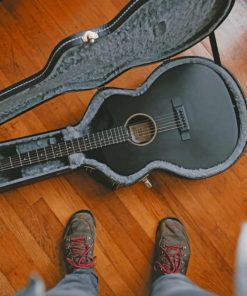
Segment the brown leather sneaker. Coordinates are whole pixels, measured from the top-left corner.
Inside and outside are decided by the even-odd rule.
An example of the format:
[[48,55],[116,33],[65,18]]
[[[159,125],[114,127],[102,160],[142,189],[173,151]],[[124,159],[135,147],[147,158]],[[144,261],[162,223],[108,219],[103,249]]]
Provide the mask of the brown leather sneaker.
[[190,251],[189,240],[184,227],[182,223],[178,219],[174,218],[164,218],[159,224],[156,235],[156,242],[155,249],[154,262],[153,281],[159,277],[163,275],[175,273],[179,273],[186,274],[189,262],[190,256]]
[[72,272],[78,269],[88,269],[94,267],[95,262],[95,258],[93,257],[94,245],[96,234],[96,224],[95,219],[93,215],[90,211],[83,210],[75,213],[71,218],[66,227],[63,240],[63,250],[64,254],[65,262],[68,272]]

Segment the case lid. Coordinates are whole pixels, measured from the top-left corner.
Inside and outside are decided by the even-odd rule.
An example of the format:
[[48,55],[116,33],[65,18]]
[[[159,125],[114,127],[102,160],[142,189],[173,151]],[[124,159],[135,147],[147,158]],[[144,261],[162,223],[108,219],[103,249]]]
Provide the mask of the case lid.
[[103,85],[130,68],[167,59],[187,49],[200,41],[214,31],[226,17],[232,8],[235,0],[137,0],[133,0],[110,22],[89,32],[82,32],[69,37],[59,43],[53,51],[44,69],[38,73],[24,80],[5,89],[0,92],[0,123],[3,123],[32,108],[58,95],[66,92],[90,89]]

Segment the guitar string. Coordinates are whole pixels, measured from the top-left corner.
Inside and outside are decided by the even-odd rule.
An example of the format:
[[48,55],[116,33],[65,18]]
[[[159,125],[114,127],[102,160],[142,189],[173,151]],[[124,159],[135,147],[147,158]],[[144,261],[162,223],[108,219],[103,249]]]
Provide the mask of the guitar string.
[[[101,141],[100,142],[94,141],[94,143],[84,144],[84,145],[86,149],[91,148],[97,148],[97,145],[96,147],[92,147],[92,144],[95,145],[95,144],[98,145]],[[59,147],[58,147],[61,153],[69,152],[67,151],[72,147],[67,147],[66,145],[65,150],[61,146]],[[171,126],[169,125],[176,122],[176,121],[172,122],[169,122],[171,123],[161,126],[160,124],[159,128],[167,128]],[[122,139],[120,134],[120,137],[119,137],[115,139],[114,140],[114,136],[112,140],[114,141],[117,140],[126,140],[124,135],[122,136],[124,136]],[[13,159],[10,160],[14,162],[14,157],[18,157],[22,155],[20,154],[18,154],[16,155],[8,157]],[[105,145],[112,144],[111,141],[108,140],[110,139],[106,139],[110,142],[107,143],[106,141]],[[48,147],[54,148],[55,145],[49,145],[51,146],[45,147],[46,148],[50,148]],[[26,152],[27,154],[29,153],[39,151],[37,150],[32,150],[34,151]],[[149,133],[151,131],[150,128],[148,129]],[[65,142],[62,142],[58,144],[61,144],[63,143],[66,144]],[[83,140],[83,138],[79,138],[79,140]],[[43,151],[46,152],[46,153],[43,153],[49,155],[47,153],[47,151]],[[2,164],[2,168],[3,167],[6,165]],[[18,164],[20,161],[20,159],[18,159]],[[178,121],[177,122],[178,123],[183,123]],[[40,148],[40,149],[44,149],[44,148]],[[31,161],[30,157],[28,160],[30,159],[30,161]],[[144,132],[144,130],[141,131]],[[52,156],[54,154],[53,152]],[[57,143],[56,145],[58,145]],[[24,152],[23,154],[25,154]],[[25,161],[24,159],[23,161]]]
[[[20,167],[22,167],[27,166],[32,164],[29,163],[25,164],[25,163],[21,165],[20,164],[16,165],[18,166],[12,167],[1,168],[0,171],[1,172],[9,170]],[[176,127],[171,128],[158,131],[157,134],[165,132],[175,130],[180,128],[176,126]],[[66,154],[65,155],[55,156],[51,158],[53,159],[54,157],[54,159],[63,157],[68,155],[66,151]],[[50,159],[43,159],[45,160],[40,160],[34,163],[40,163],[48,160]],[[95,147],[94,149],[96,149]],[[82,150],[81,152],[83,152]]]
[[[175,113],[167,113],[169,114],[161,115],[153,117],[149,116],[155,121],[163,119],[167,119],[179,116]],[[150,121],[150,118],[149,120],[145,119],[144,121],[141,121],[136,124],[147,123],[145,122]],[[141,116],[145,116],[145,114],[142,115],[141,113],[140,115],[138,114],[135,115],[139,116],[137,115]]]
[[[160,127],[156,129],[157,128],[149,128],[145,129],[138,133],[136,134],[139,136],[146,136],[154,134],[155,130],[156,131],[158,132],[155,134],[157,134],[161,131],[169,131],[170,129],[171,128],[176,127],[178,129],[184,127],[184,126],[183,122],[177,122],[176,124],[168,126],[160,126]],[[179,124],[181,125],[178,125]]]
[[[2,163],[0,171],[17,167],[21,167],[27,165],[29,165],[33,163],[37,163],[49,160],[50,159],[60,158],[61,157],[76,153],[75,148],[73,147],[68,147],[70,148],[64,147],[66,148],[62,150],[60,146],[60,154],[55,155],[57,154],[51,153],[53,154],[48,153],[44,153],[45,157],[45,159],[41,160],[39,156],[37,159],[37,155],[35,158],[31,157],[29,157],[26,159],[22,159],[22,161],[19,157],[18,162],[13,160],[13,156],[10,163],[11,167],[7,164],[3,165]],[[174,129],[178,129],[184,125],[178,126],[177,124],[168,128],[169,127],[162,127],[158,129],[156,134]],[[91,143],[90,147],[85,147],[86,150],[80,149],[78,144],[78,147],[80,152],[89,150],[93,150],[99,148],[99,145],[97,148],[97,144],[95,148]],[[151,129],[149,129],[148,132],[142,134],[143,136],[148,135],[154,133],[150,133]],[[113,144],[118,144],[109,142],[102,146],[107,146]],[[118,139],[118,140],[122,141],[126,141],[129,139],[123,138],[122,139]],[[68,151],[72,148],[74,153]],[[27,163],[24,162],[29,162]]]
[[[173,112],[169,113],[168,113],[164,115],[157,116],[155,117],[156,121],[156,123],[159,121],[163,120],[161,119],[165,119],[167,120],[173,118],[173,119],[177,119],[177,114],[176,114]],[[10,156],[7,158],[5,159],[10,159],[11,157],[11,161],[12,163],[12,159],[13,161],[15,157],[18,157],[18,163],[20,161],[20,157],[19,156],[22,154],[15,154],[17,155]],[[140,124],[149,122],[147,119],[146,121],[139,122],[136,124]],[[0,163],[1,165],[1,161],[0,159]],[[39,150],[37,149],[38,150],[33,150],[35,151]],[[93,136],[93,134],[90,135]],[[4,166],[3,163],[2,166]],[[104,140],[103,138],[102,140]],[[40,149],[42,149],[41,147]],[[30,152],[32,152],[31,150]],[[28,153],[27,151],[26,153]],[[117,141],[117,138],[116,139]],[[59,148],[60,150],[60,147]]]
[[[106,139],[102,138],[98,140],[97,141],[93,140],[94,141],[88,144],[86,143],[83,145],[86,146],[85,148],[92,146],[90,144],[96,145],[104,141]],[[163,121],[163,123],[165,123],[162,127],[170,127],[171,124],[178,123],[182,123],[182,121],[178,120],[177,121],[173,121],[167,122]],[[114,138],[113,136],[112,139],[113,141],[118,140],[125,140],[125,136],[120,134],[120,138],[119,136]],[[46,147],[46,148],[53,147],[57,145],[59,144],[57,144],[53,145],[51,145]],[[109,136],[107,139],[107,141],[109,141],[109,145],[111,141],[111,139]],[[84,138],[80,138],[78,139],[87,141],[89,140]],[[92,137],[92,135],[95,137],[96,134],[90,134],[89,137]],[[20,156],[18,154],[13,156],[12,157],[12,158],[16,156],[16,157]],[[58,143],[61,144],[66,143],[64,142],[66,141]],[[144,129],[142,129],[142,132],[146,130]],[[26,152],[22,154],[29,153],[27,152]],[[66,149],[66,150],[70,148],[71,147],[67,148]],[[150,128],[147,129],[150,131]],[[59,149],[62,147],[58,147]],[[45,148],[41,148],[39,149],[43,149]],[[64,149],[61,150],[65,151]],[[34,152],[36,151],[34,150],[33,150]],[[159,126],[161,127],[161,125]],[[107,142],[106,144],[108,144]],[[32,152],[31,150],[30,152]]]
[[[163,121],[162,117],[163,118],[167,120],[172,119],[170,118],[177,119],[177,115],[173,112],[174,113],[169,113],[165,115],[161,115],[154,118],[158,120],[156,120],[156,123],[162,120]],[[5,159],[9,159],[12,164],[13,161],[13,165],[16,157],[19,164],[20,161],[21,163],[20,158],[21,154],[15,154],[17,155],[10,156],[7,158]],[[151,122],[147,120],[145,121],[139,122],[135,125],[145,123]],[[1,167],[9,166],[8,164],[4,165],[5,164],[1,164],[1,159],[0,161]],[[59,148],[62,154],[64,152],[63,148],[62,151],[60,146]],[[113,136],[113,141],[118,140],[118,138],[114,139],[114,137]],[[28,156],[28,160],[32,161],[33,160],[29,157]],[[91,144],[92,143],[88,143],[89,147],[90,149]],[[91,134],[91,138],[94,135],[96,134]],[[102,141],[105,139],[101,137]],[[38,149],[37,150],[33,150],[33,152],[37,151]],[[32,151],[28,152],[25,153],[31,153]],[[53,148],[52,144],[51,147]],[[111,144],[110,141],[109,144]],[[46,151],[43,152],[46,153]],[[50,146],[46,147],[47,148]],[[134,126],[133,124],[132,126]],[[96,142],[95,140],[94,142]],[[62,141],[61,143],[63,143]],[[88,148],[87,146],[86,148]],[[41,147],[40,149],[42,149]],[[25,161],[24,159],[23,161]]]
[[[0,172],[2,172],[13,169],[21,167],[29,166],[30,165],[43,162],[54,159],[59,158],[74,154],[75,153],[71,153],[71,154],[69,152],[65,151],[65,155],[61,154],[62,155],[56,156],[54,155],[52,158],[48,159],[42,159],[44,160],[37,159],[32,163],[26,163],[22,162],[20,165],[20,163],[16,164],[13,163],[11,167],[9,166],[0,168]],[[180,128],[176,126],[176,127],[163,130],[158,131],[157,134],[165,132],[174,130]],[[85,151],[83,150],[81,151],[81,149],[80,148],[80,153]],[[93,150],[97,148],[97,147],[93,148],[91,149]],[[127,141],[126,139],[125,141]],[[115,144],[117,144],[116,142]],[[111,145],[110,143],[109,145]]]
[[145,136],[153,134],[155,131],[159,131],[161,129],[168,128],[172,127],[177,126],[180,128],[184,126],[184,125],[183,121],[179,120],[166,124],[168,123],[156,126],[158,127],[156,127],[154,126],[145,128],[140,130],[139,132],[135,132],[136,135],[139,136]]
[[[96,144],[97,145],[105,140],[105,139],[101,137],[102,138],[96,141],[94,139],[93,143],[91,142],[87,144],[88,143],[83,143],[86,149],[87,148],[91,148],[89,147]],[[110,143],[105,143],[106,145],[111,144],[111,141],[125,140],[125,136],[120,134],[120,137],[112,137],[112,139],[111,140],[109,136],[107,139],[109,142]],[[180,121],[173,121],[167,122],[163,120],[163,123],[166,123],[167,126],[166,127],[170,127],[170,125],[177,122],[178,123],[182,122]],[[10,160],[14,161],[14,158],[18,158],[18,162],[20,162],[19,156],[21,156],[21,154],[17,154],[9,157],[13,158]],[[41,149],[50,148],[48,147],[54,148],[56,145],[65,143],[65,141],[57,144],[48,146],[44,148],[39,148]],[[65,150],[66,149],[65,151],[64,148],[60,147],[57,147],[62,151],[60,152],[64,152],[67,150],[72,147],[67,148],[66,146]],[[33,151],[22,153],[25,154],[38,151],[39,149]],[[90,139],[88,139],[82,138],[78,138],[81,140],[85,140],[86,141]],[[92,134],[87,137],[92,137],[92,135],[96,136],[96,134]],[[163,127],[165,127],[166,126],[164,124]],[[146,130],[142,130],[142,132],[144,131]],[[44,155],[46,151],[44,151]],[[120,131],[118,130],[117,130],[118,132]],[[23,161],[25,161],[24,159]],[[122,137],[124,138],[121,138]]]
[[[53,156],[52,158],[57,158],[69,155],[70,154],[69,149],[73,149],[74,151],[77,150],[73,147],[63,148],[59,147],[60,152],[61,156],[55,154],[55,153],[50,154],[49,152],[43,154],[47,157],[45,158]],[[169,126],[165,125],[161,126],[157,129],[154,129],[154,131],[157,131],[157,134],[161,132],[170,131],[168,130],[178,129],[184,126],[182,125],[178,126],[178,121],[176,124],[172,126],[172,125]],[[37,160],[37,162],[40,162],[48,160],[48,159],[41,160],[41,161],[35,157],[36,158],[30,157],[29,156],[27,160],[18,160],[18,163],[14,161],[13,156],[11,156],[12,160],[11,162],[12,166],[16,165],[21,166],[25,166],[24,162],[27,161]],[[142,130],[142,131],[141,135],[139,132],[138,136],[145,136],[149,135],[153,133],[151,129]],[[85,147],[85,149],[90,150],[96,149],[100,147],[97,147],[98,143],[97,144],[95,140],[94,146],[96,143],[96,147],[93,147],[92,143],[87,147]],[[8,168],[11,169],[8,164],[2,164],[1,167],[0,171]],[[119,140],[127,141],[128,139],[119,137],[121,138],[116,139]],[[110,145],[115,143],[107,142],[109,143],[105,143],[105,146]],[[14,155],[14,157],[18,157],[22,155],[20,154],[16,154],[18,155]],[[36,150],[32,150],[34,151],[26,152],[27,154],[35,151]],[[66,142],[62,142],[60,143],[64,143]],[[78,146],[79,148],[79,143]],[[46,147],[47,148],[50,146]],[[43,149],[45,148],[40,148]],[[64,153],[65,155],[62,154]]]

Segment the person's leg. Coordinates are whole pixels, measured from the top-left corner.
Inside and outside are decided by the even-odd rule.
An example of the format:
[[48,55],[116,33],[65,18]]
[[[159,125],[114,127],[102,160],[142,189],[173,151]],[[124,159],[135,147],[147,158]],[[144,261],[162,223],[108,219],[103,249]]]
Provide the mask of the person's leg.
[[98,296],[98,280],[95,272],[93,268],[94,266],[94,259],[93,254],[96,229],[95,219],[89,211],[81,211],[74,214],[69,221],[65,230],[63,241],[63,247],[65,263],[68,274],[59,282],[55,288],[46,293],[44,291],[44,286],[39,278],[34,278],[31,280],[28,288],[20,293],[19,296],[94,296]]
[[92,214],[88,211],[81,211],[74,214],[71,218],[65,230],[63,242],[64,257],[68,273],[69,273],[56,287],[47,293],[47,296],[66,296],[68,295],[73,296],[96,296],[98,293],[98,289],[97,276],[93,270],[94,264],[94,259],[93,255],[95,236],[95,220]]
[[247,281],[246,283],[247,275],[247,251],[246,253],[247,247],[247,223],[245,223],[242,227],[242,228],[238,244],[237,252],[236,265],[235,286],[235,291],[237,296],[242,296],[247,295]]
[[152,296],[212,296],[213,294],[207,292],[201,289],[195,285],[185,276],[181,274],[177,273],[178,274],[172,274],[163,276],[158,279],[153,283],[152,292]]
[[98,281],[97,277],[93,271],[88,269],[80,269],[70,274],[65,276],[65,277],[56,287],[45,294],[45,296],[97,296],[98,294]]
[[153,273],[152,296],[210,296],[211,294],[199,288],[195,285],[185,276],[188,267],[190,256],[190,251],[189,240],[184,227],[180,221],[174,218],[166,218],[160,222],[157,230],[156,237],[155,251]]

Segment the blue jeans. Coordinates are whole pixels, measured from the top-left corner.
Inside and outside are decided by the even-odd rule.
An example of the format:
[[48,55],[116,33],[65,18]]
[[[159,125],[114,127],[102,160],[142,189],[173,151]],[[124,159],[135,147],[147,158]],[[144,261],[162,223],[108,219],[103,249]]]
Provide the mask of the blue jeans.
[[[21,292],[18,296],[86,296],[98,296],[98,280],[96,275],[93,270],[87,269],[79,270],[71,274],[66,276],[57,286],[45,294],[43,284],[40,280],[36,279],[32,279],[27,289]],[[170,275],[166,275],[159,278],[155,281],[152,287],[152,296],[212,296],[212,294],[202,290],[196,286],[186,277],[180,274],[174,274]]]

